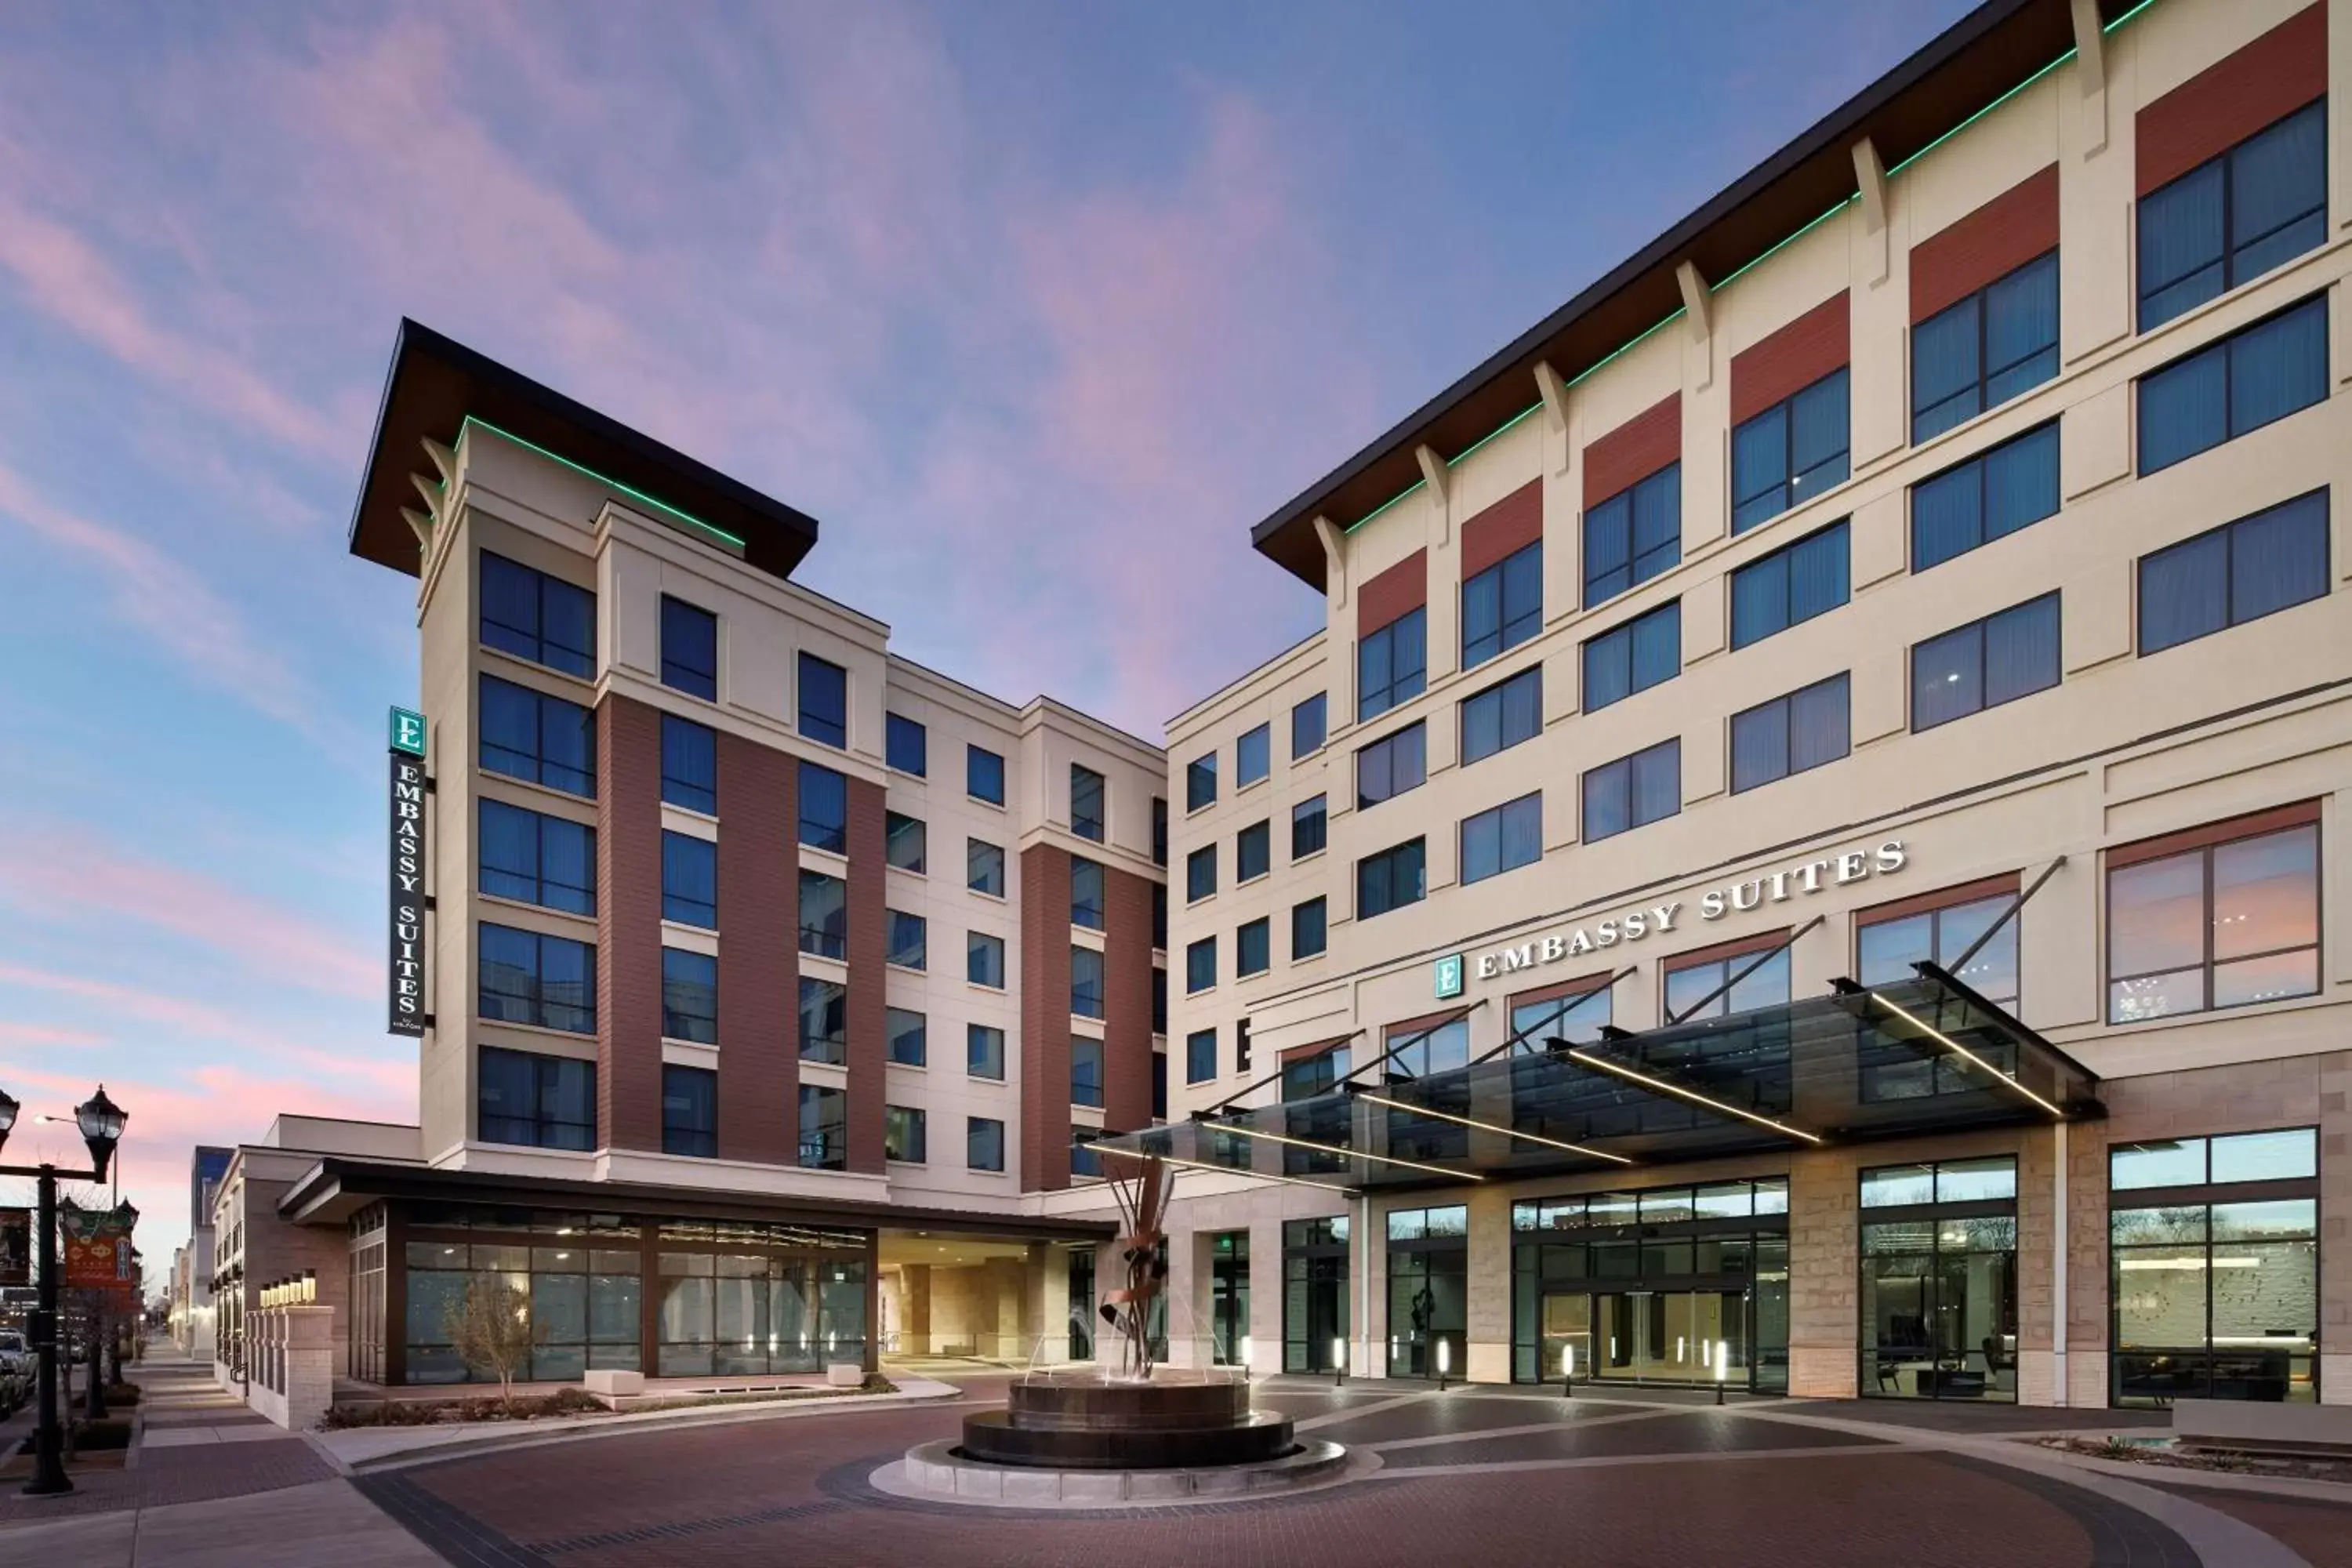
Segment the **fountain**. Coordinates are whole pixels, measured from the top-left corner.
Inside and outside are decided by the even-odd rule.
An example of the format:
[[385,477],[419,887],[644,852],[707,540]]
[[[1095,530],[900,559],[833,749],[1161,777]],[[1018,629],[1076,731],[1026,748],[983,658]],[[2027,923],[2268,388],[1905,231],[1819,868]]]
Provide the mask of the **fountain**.
[[887,1489],[952,1496],[983,1502],[1114,1503],[1231,1494],[1329,1479],[1349,1458],[1339,1444],[1297,1440],[1292,1421],[1278,1412],[1251,1408],[1248,1368],[1170,1369],[1154,1361],[1150,1309],[1164,1296],[1167,1272],[1161,1226],[1173,1176],[1157,1157],[1131,1156],[1139,1164],[1132,1175],[1105,1177],[1123,1221],[1117,1248],[1125,1283],[1106,1292],[1099,1311],[1120,1349],[1117,1366],[1033,1367],[1010,1386],[1006,1408],[978,1412],[963,1419],[961,1442],[922,1444],[875,1479]]

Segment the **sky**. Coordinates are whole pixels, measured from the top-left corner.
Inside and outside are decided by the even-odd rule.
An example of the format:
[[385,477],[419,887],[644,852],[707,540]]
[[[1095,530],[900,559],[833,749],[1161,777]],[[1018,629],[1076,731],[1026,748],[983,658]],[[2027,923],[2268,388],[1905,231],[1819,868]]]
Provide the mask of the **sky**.
[[66,1116],[100,1079],[131,1113],[121,1173],[156,1277],[185,1235],[190,1146],[259,1138],[275,1111],[412,1120],[415,1048],[383,1035],[383,712],[415,700],[414,581],[348,555],[346,531],[397,321],[405,313],[818,517],[823,535],[797,579],[891,624],[894,649],[1018,703],[1045,691],[1157,742],[1166,719],[1318,626],[1315,594],[1249,551],[1248,528],[1961,15],[1961,0],[1223,4],[500,4],[192,6],[18,0],[0,9],[0,1085],[26,1106],[2,1158],[79,1158]]

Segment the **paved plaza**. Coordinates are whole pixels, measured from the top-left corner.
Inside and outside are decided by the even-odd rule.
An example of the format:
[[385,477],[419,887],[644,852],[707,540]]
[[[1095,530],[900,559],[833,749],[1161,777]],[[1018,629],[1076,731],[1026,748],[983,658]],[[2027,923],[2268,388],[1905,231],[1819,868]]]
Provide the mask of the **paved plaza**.
[[2033,1432],[2162,1426],[2161,1415],[1996,1406],[1759,1401],[1725,1405],[1643,1390],[1580,1391],[1573,1400],[1521,1391],[1272,1380],[1257,1396],[1314,1435],[1378,1457],[1379,1468],[1337,1484],[1264,1500],[1074,1512],[916,1501],[877,1491],[868,1479],[913,1444],[954,1435],[964,1414],[1003,1399],[1002,1377],[964,1378],[958,1398],[782,1420],[752,1418],[599,1434],[580,1428],[516,1433],[517,1446],[369,1467],[347,1476],[323,1447],[242,1414],[194,1366],[144,1368],[146,1431],[131,1469],[89,1475],[73,1498],[47,1503],[0,1496],[0,1565],[74,1563],[78,1568],[295,1564],[345,1568],[568,1568],[781,1563],[1089,1565],[1112,1561],[1219,1568],[1599,1562],[1618,1565],[1769,1564],[2067,1568],[2352,1568],[2352,1489],[2073,1464],[2020,1438]]

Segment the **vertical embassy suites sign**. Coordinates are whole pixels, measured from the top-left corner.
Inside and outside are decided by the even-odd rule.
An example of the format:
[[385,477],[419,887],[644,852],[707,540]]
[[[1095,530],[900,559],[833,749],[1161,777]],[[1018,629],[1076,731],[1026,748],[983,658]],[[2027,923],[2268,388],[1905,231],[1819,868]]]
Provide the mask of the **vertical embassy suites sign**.
[[423,945],[424,917],[426,907],[424,862],[424,805],[426,791],[425,721],[419,713],[395,707],[390,712],[389,911],[389,1033],[421,1037],[425,1026]]

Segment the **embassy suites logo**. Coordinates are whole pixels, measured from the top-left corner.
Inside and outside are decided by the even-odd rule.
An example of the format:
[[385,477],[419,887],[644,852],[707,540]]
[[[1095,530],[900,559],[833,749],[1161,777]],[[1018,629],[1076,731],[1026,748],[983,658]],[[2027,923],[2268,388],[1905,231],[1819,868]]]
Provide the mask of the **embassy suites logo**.
[[1709,888],[1700,894],[1695,909],[1682,900],[1638,908],[1563,931],[1555,931],[1517,945],[1437,959],[1433,967],[1434,991],[1440,1000],[1460,995],[1467,975],[1485,981],[1685,929],[1685,912],[1691,910],[1699,922],[1715,922],[1725,916],[1901,871],[1908,862],[1904,842],[1890,838],[1871,848],[1853,850],[1799,863],[1755,878]]

